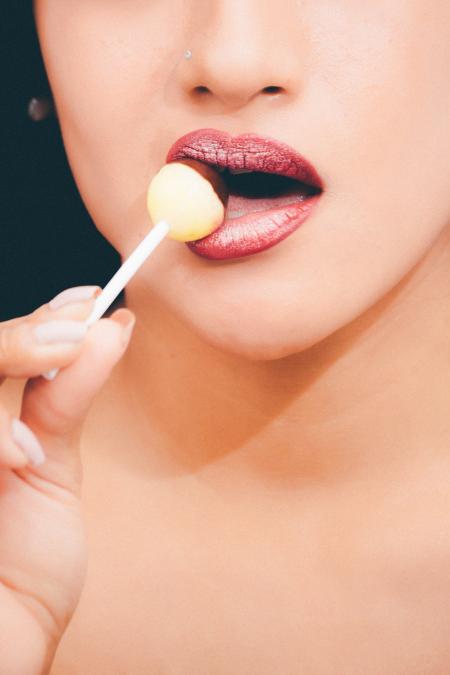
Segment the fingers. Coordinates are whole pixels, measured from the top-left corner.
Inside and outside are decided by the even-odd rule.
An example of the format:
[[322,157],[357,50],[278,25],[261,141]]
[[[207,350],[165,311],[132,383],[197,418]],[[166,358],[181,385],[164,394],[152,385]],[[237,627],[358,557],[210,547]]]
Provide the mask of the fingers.
[[[27,379],[23,394],[20,419],[12,418],[3,407],[0,411],[0,466],[21,469],[33,467],[33,475],[26,471],[22,476],[29,479],[38,472],[40,478],[78,494],[81,483],[79,444],[83,422],[94,397],[110,375],[112,369],[122,356],[128,345],[135,320],[133,313],[123,307],[106,319],[101,319],[87,329],[85,322],[93,310],[95,298],[102,290],[98,287],[78,287],[64,292],[29,315],[0,324],[0,377],[18,377]],[[56,380],[48,381],[40,375],[54,368],[61,369]]]
[[134,324],[134,316],[131,311],[121,307],[108,319],[101,319],[91,326],[85,338],[81,352],[77,360],[60,372],[55,380],[49,382],[43,378],[32,379],[25,385],[22,409],[22,419],[26,418],[42,433],[49,433],[55,435],[64,435],[77,424],[86,412],[92,398],[105,382],[114,366],[123,354],[129,341],[130,330]]
[[29,464],[33,466],[38,466],[46,459],[40,443],[33,433],[22,421],[12,417],[4,407],[0,404],[0,467],[15,469],[23,468]]
[[40,477],[56,483],[77,494],[81,481],[79,450],[79,441],[84,420],[94,397],[108,378],[113,368],[125,352],[130,340],[135,318],[131,311],[122,307],[107,319],[101,319],[91,326],[85,338],[78,358],[60,372],[55,380],[48,381],[41,377],[29,380],[24,389],[21,414],[21,419],[36,435],[45,451],[46,461],[37,468]]
[[50,302],[37,309],[29,315],[11,320],[0,324],[0,378],[10,377],[25,378],[35,377],[53,368],[64,368],[75,360],[81,352],[83,340],[87,331],[84,323],[93,309],[95,298],[102,290],[97,286],[81,286],[63,291]]

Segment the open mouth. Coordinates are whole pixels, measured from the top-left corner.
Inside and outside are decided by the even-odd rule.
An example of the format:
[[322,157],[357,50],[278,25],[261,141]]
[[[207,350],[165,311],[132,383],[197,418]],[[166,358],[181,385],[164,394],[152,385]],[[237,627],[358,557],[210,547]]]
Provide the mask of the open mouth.
[[270,209],[285,206],[299,201],[303,201],[312,195],[320,194],[321,189],[282,175],[244,170],[244,172],[225,169],[222,174],[229,191],[225,220],[227,221],[245,216],[251,213],[256,213]]
[[193,252],[206,258],[218,260],[241,257],[260,252],[277,244],[297,229],[307,218],[323,191],[322,181],[312,165],[294,150],[288,146],[275,140],[253,134],[247,134],[235,137],[213,129],[204,129],[184,136],[168,151],[167,162],[179,159],[195,159],[211,166],[221,172],[229,192],[224,222],[211,234],[201,239],[186,244]]

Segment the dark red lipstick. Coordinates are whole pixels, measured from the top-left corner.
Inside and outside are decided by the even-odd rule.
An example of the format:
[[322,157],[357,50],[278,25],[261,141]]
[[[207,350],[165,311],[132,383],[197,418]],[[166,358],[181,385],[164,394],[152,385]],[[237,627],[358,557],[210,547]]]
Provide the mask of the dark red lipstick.
[[229,134],[213,129],[201,129],[183,136],[172,146],[166,158],[167,162],[183,159],[195,159],[222,171],[229,189],[229,194],[224,223],[207,237],[186,243],[192,251],[204,257],[217,260],[235,258],[253,254],[274,246],[295,231],[307,218],[317,203],[323,190],[323,183],[313,166],[290,146],[270,138],[248,133],[233,137]]

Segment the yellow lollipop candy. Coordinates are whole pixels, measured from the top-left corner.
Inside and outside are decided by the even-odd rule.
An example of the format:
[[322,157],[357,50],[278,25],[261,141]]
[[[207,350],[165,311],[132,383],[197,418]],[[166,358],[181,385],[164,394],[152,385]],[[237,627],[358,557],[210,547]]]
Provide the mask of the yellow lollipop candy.
[[228,193],[226,184],[219,172],[210,166],[194,160],[181,160],[167,164],[155,175],[150,184],[147,195],[147,206],[149,214],[154,224],[163,220],[169,224],[170,230],[167,236],[173,239],[184,242],[197,240],[206,236],[219,227],[224,220],[226,199]]

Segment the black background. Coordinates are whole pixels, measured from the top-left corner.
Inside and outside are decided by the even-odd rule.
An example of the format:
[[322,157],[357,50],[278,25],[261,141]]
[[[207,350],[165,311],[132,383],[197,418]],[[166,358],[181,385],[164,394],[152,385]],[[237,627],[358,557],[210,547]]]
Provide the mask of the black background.
[[[120,264],[119,254],[97,231],[82,203],[68,165],[61,138],[57,118],[53,115],[42,122],[33,122],[27,115],[28,103],[31,97],[49,94],[50,90],[42,62],[34,24],[31,1],[23,0],[0,1],[1,33],[1,150],[2,174],[0,178],[1,191],[0,230],[0,321],[29,313],[62,290],[74,285],[93,284],[104,286]],[[120,295],[115,304],[122,300]]]

